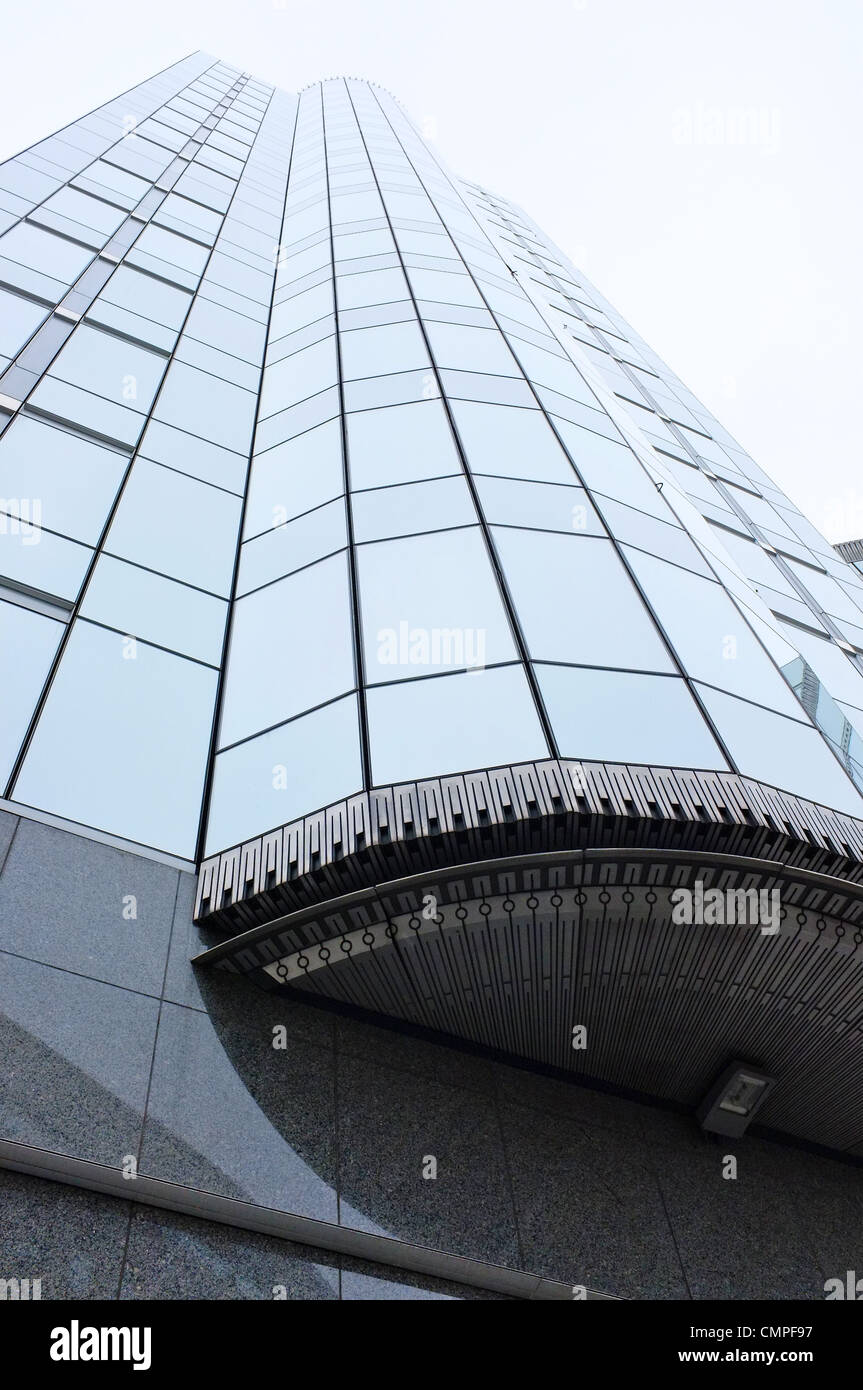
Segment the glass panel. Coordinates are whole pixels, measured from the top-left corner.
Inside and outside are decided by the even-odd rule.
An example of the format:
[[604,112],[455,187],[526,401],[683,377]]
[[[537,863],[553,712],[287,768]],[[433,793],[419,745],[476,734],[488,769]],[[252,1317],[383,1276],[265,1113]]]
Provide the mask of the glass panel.
[[382,785],[546,758],[549,754],[523,668],[519,665],[423,680],[414,680],[369,690],[368,706],[373,782]]
[[440,373],[443,390],[452,401],[463,400],[530,408],[536,404],[530,387],[523,377],[511,377],[443,368]]
[[139,457],[133,467],[105,543],[107,551],[225,597],[230,593],[241,505],[241,499]]
[[430,343],[435,360],[440,367],[512,376],[520,376],[519,369],[501,334],[496,329],[461,326],[437,322],[433,322],[426,325]]
[[49,314],[47,309],[0,288],[0,353],[10,357],[14,356]]
[[365,378],[344,383],[345,408],[348,413],[437,399],[440,395],[433,373],[427,369]]
[[863,676],[848,657],[834,642],[821,638],[797,628],[783,625],[783,632],[788,641],[802,655],[831,695],[837,701],[844,701],[863,710]]
[[399,301],[409,300],[409,290],[404,276],[400,269],[388,268],[383,270],[339,276],[337,283],[338,304],[341,310],[347,310],[359,307]]
[[132,449],[140,435],[146,416],[135,408],[134,403],[120,404],[86,390],[61,381],[49,374],[43,377],[31,396],[29,404],[58,420],[94,433],[104,439]]
[[214,303],[199,294],[195,300],[185,328],[186,335],[227,351],[257,365],[261,361],[267,328],[253,319]]
[[128,463],[128,458],[68,432],[20,415],[0,438],[0,499],[16,499],[29,505],[29,519],[48,529],[90,544],[96,544]]
[[10,774],[39,698],[53,658],[66,625],[7,602],[0,602],[0,687],[2,691],[2,719],[0,723],[0,796]]
[[215,665],[220,662],[227,608],[227,603],[187,586],[103,554],[96,565],[81,606],[81,615],[124,633]]
[[274,306],[271,323],[270,338],[271,343],[277,343],[280,338],[332,313],[333,307],[332,283],[328,278],[324,283],[294,295]]
[[382,488],[352,494],[352,503],[355,539],[357,543],[475,524],[478,517],[464,477],[451,477],[430,481]]
[[480,403],[455,401],[452,408],[455,420],[472,471],[547,482],[577,484],[578,480],[569,461],[545,419],[539,411]]
[[34,216],[61,231],[80,240],[89,241],[92,228],[102,234],[94,239],[99,245],[122,224],[126,214],[95,197],[64,186],[37,210]]
[[108,197],[113,201],[123,203],[125,207],[132,208],[144,195],[150,186],[146,181],[106,163],[101,158],[76,177],[75,184],[80,187]]
[[360,791],[362,781],[356,696],[351,695],[219,754],[215,761],[214,779],[205,852],[208,856]]
[[444,410],[438,401],[431,400],[353,413],[347,417],[351,485],[355,490],[461,473],[461,465]]
[[311,396],[335,384],[338,378],[334,335],[324,340],[290,355],[267,367],[263,376],[260,411],[261,419]]
[[[350,594],[346,557],[341,553],[237,600],[231,630],[228,676],[219,742],[222,747],[344,693],[355,685]],[[266,663],[267,681],[260,680],[261,661]]]
[[[45,530],[31,519],[25,519],[27,510],[31,508],[31,499],[24,499],[28,506],[17,511],[10,500],[6,500],[11,513],[0,513],[0,575],[46,594],[69,600],[76,599],[93,552],[89,548]],[[38,503],[38,499],[32,499],[32,504]]]
[[73,333],[50,367],[50,376],[106,398],[136,411],[146,413],[149,409],[166,367],[166,358],[82,323]]
[[158,275],[194,287],[208,259],[208,249],[163,228],[150,224],[137,239],[127,258],[130,264],[138,264]]
[[206,241],[211,241],[219,231],[222,219],[216,212],[172,193],[165,198],[154,218],[156,222]]
[[571,361],[531,345],[520,339],[516,347],[522,368],[529,379],[589,405],[595,403],[595,398],[585,382]]
[[368,683],[428,675],[441,670],[489,665],[514,659],[516,652],[498,588],[481,533],[474,528],[361,546],[357,554],[367,679]]
[[471,305],[482,306],[484,302],[468,274],[408,267],[408,272],[412,287],[417,298],[463,305]]
[[430,366],[421,333],[416,323],[400,323],[392,325],[348,331],[341,334],[343,372],[345,379],[360,378],[383,374],[401,372]]
[[535,668],[562,757],[676,767],[723,769],[727,766],[720,750],[681,678],[540,665]]
[[252,466],[244,530],[245,538],[256,536],[343,493],[343,476],[340,426],[338,421],[332,420],[255,456]]
[[186,858],[193,857],[217,679],[216,671],[141,643],[132,648],[122,636],[80,620],[75,625],[14,790],[15,798],[29,805]]
[[597,504],[612,533],[619,542],[628,542],[637,547],[684,566],[709,578],[711,573],[696,547],[681,527],[671,524],[672,518],[669,508],[667,523],[648,514],[605,497],[597,497]]
[[499,523],[572,533],[604,536],[606,532],[584,489],[549,483],[538,483],[476,475],[475,482],[486,520],[491,523]]
[[591,490],[619,499],[631,506],[663,519],[668,516],[668,508],[655,484],[630,450],[622,444],[556,416],[555,422],[582,478]]
[[792,571],[826,613],[850,623],[858,623],[861,618],[861,612],[835,580],[830,576],[815,570],[794,560],[788,562]]
[[760,645],[736,607],[718,584],[703,579],[641,552],[630,551],[628,557],[636,575],[688,675],[750,698],[797,718],[801,716],[800,704],[793,696],[787,684]]
[[[129,267],[118,266],[99,298],[131,312],[175,330],[180,328],[191,303],[190,295],[185,291],[168,285]],[[100,301],[96,301],[91,311],[97,310]]]
[[0,237],[0,274],[5,281],[57,300],[67,287],[77,278],[92,259],[94,253],[47,231],[24,223],[20,223]]
[[274,529],[246,542],[242,548],[237,593],[243,594],[303,567],[348,545],[344,501],[340,498],[293,520],[281,523]]
[[673,664],[645,606],[609,541],[574,535],[494,528],[494,539],[532,657],[590,665],[658,671],[673,671]]
[[143,456],[168,465],[175,469],[218,487],[241,495],[244,489],[248,465],[246,456],[222,448],[210,441],[206,441],[157,421],[150,420],[141,442],[139,451]]
[[175,360],[169,369],[155,411],[156,418],[242,453],[247,452],[250,444],[257,400],[255,394]]
[[863,801],[821,735],[810,725],[791,720],[735,697],[706,687],[700,687],[700,693],[742,774],[857,817],[863,816]]

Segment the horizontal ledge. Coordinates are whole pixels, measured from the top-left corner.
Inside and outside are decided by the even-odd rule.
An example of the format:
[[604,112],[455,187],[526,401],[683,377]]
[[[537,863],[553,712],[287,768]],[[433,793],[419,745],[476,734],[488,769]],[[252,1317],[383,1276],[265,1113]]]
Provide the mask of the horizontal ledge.
[[[366,903],[380,900],[388,895],[405,894],[448,876],[466,877],[526,869],[530,870],[575,863],[606,862],[684,863],[716,869],[728,868],[792,879],[826,892],[838,892],[863,902],[863,885],[777,861],[704,851],[621,846],[611,847],[604,846],[591,849],[575,849],[506,856],[451,865],[446,868],[431,868],[325,900],[280,916],[224,940],[192,958],[194,965],[210,966],[284,930]],[[207,926],[206,919],[198,925]]]
[[[405,1270],[530,1301],[573,1301],[573,1285],[502,1266],[288,1212],[284,1212],[161,1179],[144,1176],[126,1180],[120,1169],[10,1140],[0,1139],[0,1167],[225,1225],[342,1254],[392,1268]],[[586,1289],[586,1299],[593,1301],[624,1301],[615,1296]]]
[[511,859],[527,854],[591,850],[606,844],[626,843],[632,849],[696,851],[773,861],[841,879],[847,886],[863,883],[863,821],[734,773],[557,759],[497,767],[373,789],[336,802],[205,859],[200,865],[194,916],[198,923],[230,936],[314,905],[323,905],[389,880],[448,870],[455,865]]

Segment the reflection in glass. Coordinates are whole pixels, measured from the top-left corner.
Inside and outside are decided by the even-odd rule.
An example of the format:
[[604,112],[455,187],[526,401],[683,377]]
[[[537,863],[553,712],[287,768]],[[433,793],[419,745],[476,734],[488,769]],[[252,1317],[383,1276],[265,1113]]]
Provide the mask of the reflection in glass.
[[387,784],[548,757],[549,753],[522,666],[506,667],[378,687],[367,694],[373,782]]
[[218,673],[209,668],[139,642],[132,647],[122,635],[77,620],[14,789],[14,797],[24,803],[182,857],[193,856]]
[[680,767],[723,769],[728,765],[681,678],[540,665],[535,668],[562,757]]
[[356,696],[350,695],[219,754],[215,762],[214,781],[205,852],[209,854],[245,840],[361,790],[362,781]]

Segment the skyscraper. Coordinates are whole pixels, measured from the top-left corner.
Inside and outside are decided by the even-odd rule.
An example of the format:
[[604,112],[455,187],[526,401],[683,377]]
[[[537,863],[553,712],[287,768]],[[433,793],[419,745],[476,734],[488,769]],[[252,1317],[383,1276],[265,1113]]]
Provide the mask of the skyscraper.
[[[676,1295],[652,1273],[660,1218],[637,1247],[578,1264],[517,1240],[530,1199],[504,1182],[490,1078],[515,1106],[584,1117],[598,1166],[619,1142],[640,1175],[644,1117],[661,1127],[670,1106],[742,1130],[755,1110],[763,1132],[863,1159],[860,1060],[863,833],[863,575],[830,545],[521,209],[448,171],[389,92],[359,79],[330,79],[289,95],[198,53],[0,166],[0,645],[3,673],[0,929],[9,1053],[20,1057],[0,1134],[6,1164],[115,1194],[98,1209],[108,1230],[119,1194],[435,1275],[449,1268],[434,1250],[474,1260],[466,1282],[524,1293],[541,1277],[616,1295]],[[825,1185],[863,1214],[859,1173],[824,1158]],[[536,1167],[558,1141],[518,1131]],[[806,1266],[779,1293],[820,1297]],[[158,1241],[177,1240],[179,1228],[163,1215]],[[638,1178],[630,1200],[654,1208]],[[422,1195],[393,1197],[401,1180]]]

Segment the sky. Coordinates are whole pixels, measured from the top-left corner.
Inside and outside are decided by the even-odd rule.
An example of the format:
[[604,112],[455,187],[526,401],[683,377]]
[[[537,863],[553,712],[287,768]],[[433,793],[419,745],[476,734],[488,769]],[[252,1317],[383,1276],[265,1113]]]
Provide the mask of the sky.
[[115,0],[39,0],[7,9],[3,24],[6,59],[0,97],[0,159],[4,159],[198,48],[271,83],[294,91],[320,78],[344,75],[374,79],[395,93],[451,168],[522,205],[831,541],[863,537],[863,463],[852,409],[863,373],[863,336],[852,328],[863,319],[860,146],[863,99],[863,6],[856,0],[580,0],[439,0],[424,5],[400,0],[149,0],[145,6],[118,6]]

